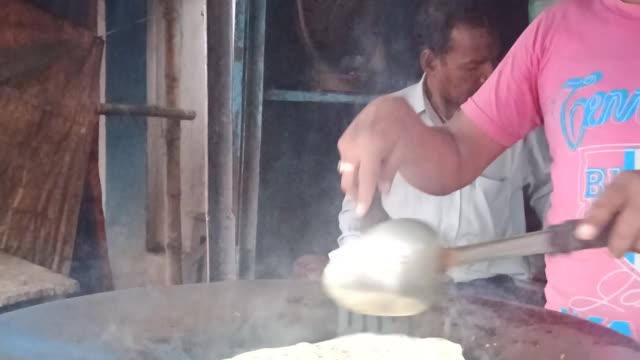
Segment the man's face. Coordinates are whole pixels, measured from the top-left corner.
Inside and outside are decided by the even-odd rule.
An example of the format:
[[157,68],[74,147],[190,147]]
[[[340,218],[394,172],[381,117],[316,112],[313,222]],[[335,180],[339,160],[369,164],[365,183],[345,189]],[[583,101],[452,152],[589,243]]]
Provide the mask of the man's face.
[[429,51],[425,50],[421,57],[421,61],[423,69],[429,78],[429,84],[432,92],[436,92],[448,102],[460,106],[479,89],[493,71],[499,51],[499,45],[497,37],[492,33],[482,28],[471,27],[466,25],[458,25],[452,29],[448,52],[439,56],[428,55]]

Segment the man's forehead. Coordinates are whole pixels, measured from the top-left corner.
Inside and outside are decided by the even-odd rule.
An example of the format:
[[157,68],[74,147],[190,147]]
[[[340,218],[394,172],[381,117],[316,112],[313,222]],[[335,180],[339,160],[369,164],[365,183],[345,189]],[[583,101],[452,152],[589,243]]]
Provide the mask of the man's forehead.
[[466,42],[489,41],[498,41],[498,34],[487,27],[474,26],[463,24],[458,24],[453,27],[450,34],[450,38],[451,42]]
[[488,28],[480,27],[475,27],[462,24],[454,26],[450,34],[449,49],[451,51],[459,50],[468,51],[487,52],[496,51],[498,40],[497,34]]

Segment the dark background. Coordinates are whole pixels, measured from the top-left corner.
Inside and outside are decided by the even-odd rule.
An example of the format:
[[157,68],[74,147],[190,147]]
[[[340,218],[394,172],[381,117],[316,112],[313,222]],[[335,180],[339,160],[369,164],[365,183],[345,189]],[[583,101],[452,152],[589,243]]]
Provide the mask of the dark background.
[[[338,246],[336,240],[339,235],[337,219],[343,196],[339,188],[339,178],[335,170],[338,159],[336,146],[338,138],[362,106],[358,105],[274,102],[266,101],[264,107],[258,239],[258,256],[257,271],[259,277],[277,277],[288,276],[293,261],[303,254],[324,254]],[[295,4],[293,0],[268,1],[265,61],[265,89],[309,89],[304,76],[312,65],[295,30]],[[408,83],[418,82],[421,73],[418,62],[419,51],[413,37],[415,9],[423,0],[385,0],[375,2],[383,15],[371,31],[381,34],[389,54],[389,67],[384,82],[360,90],[366,93],[384,93],[398,90]],[[504,45],[508,49],[528,24],[528,0],[489,0],[495,5],[503,20],[501,24]],[[352,37],[346,34],[344,39],[357,47],[358,36]]]

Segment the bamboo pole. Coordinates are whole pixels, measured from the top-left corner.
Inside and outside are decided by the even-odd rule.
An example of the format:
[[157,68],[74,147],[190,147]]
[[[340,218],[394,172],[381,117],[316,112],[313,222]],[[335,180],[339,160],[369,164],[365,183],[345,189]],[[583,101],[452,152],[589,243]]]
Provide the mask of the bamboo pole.
[[[181,163],[180,159],[181,153],[181,123],[177,121],[168,121],[165,136],[167,152],[166,162],[166,179],[168,232],[165,247],[167,262],[167,277],[168,283],[173,285],[182,283],[182,237],[181,214]],[[177,22],[178,12],[175,0],[164,0],[164,11],[163,16],[165,27],[165,69],[166,103],[168,107],[176,108],[178,104],[179,81],[176,45]]]

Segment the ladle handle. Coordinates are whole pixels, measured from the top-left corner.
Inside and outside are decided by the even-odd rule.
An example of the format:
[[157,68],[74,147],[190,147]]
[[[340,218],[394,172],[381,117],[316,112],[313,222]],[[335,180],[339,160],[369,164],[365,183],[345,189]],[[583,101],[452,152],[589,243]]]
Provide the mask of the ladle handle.
[[573,235],[579,220],[571,220],[561,224],[551,226],[544,230],[510,238],[444,250],[447,254],[446,265],[452,266],[508,257],[518,257],[542,254],[558,254],[590,249],[606,247],[611,225],[607,226],[604,230],[595,240],[587,241],[578,239]]

